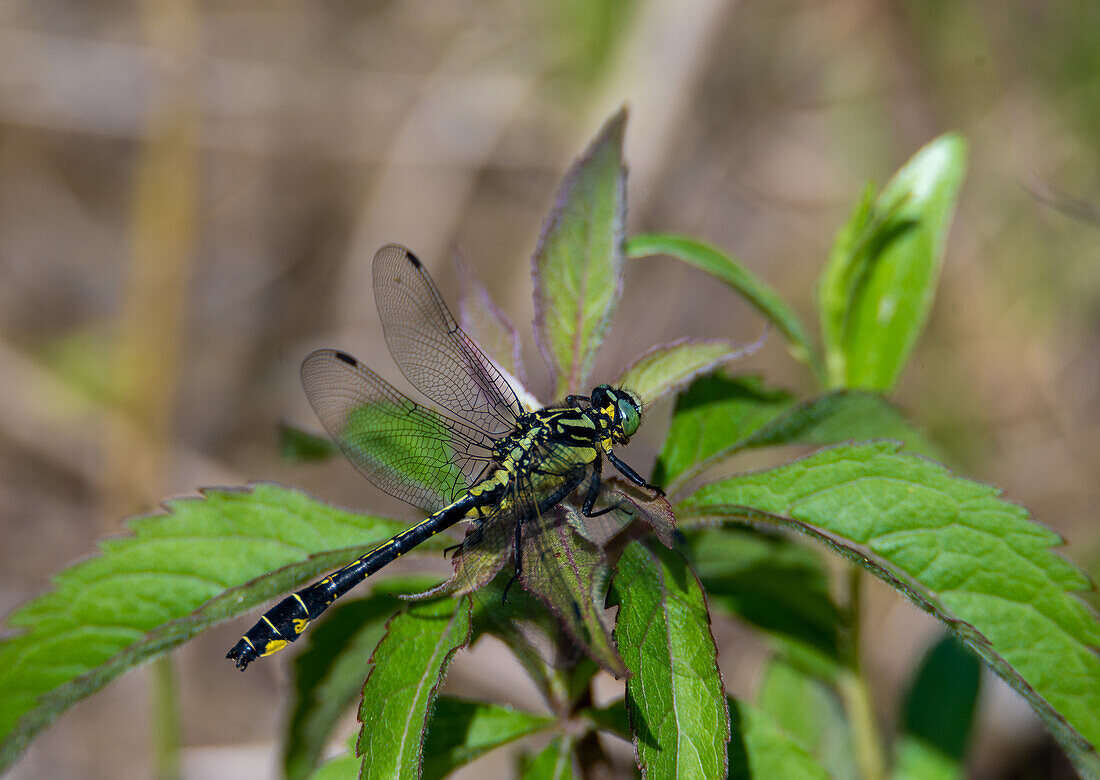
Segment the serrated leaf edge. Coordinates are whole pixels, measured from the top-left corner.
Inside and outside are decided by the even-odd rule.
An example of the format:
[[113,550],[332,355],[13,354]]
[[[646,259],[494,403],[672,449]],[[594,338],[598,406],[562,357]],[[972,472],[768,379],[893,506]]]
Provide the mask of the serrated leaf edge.
[[[734,519],[762,528],[783,527],[821,544],[833,552],[866,570],[899,592],[914,605],[937,619],[984,660],[991,669],[1027,701],[1048,726],[1052,734],[1075,763],[1076,768],[1088,777],[1100,777],[1100,759],[1094,746],[1082,735],[997,652],[988,638],[972,624],[954,615],[947,608],[937,605],[923,594],[924,587],[905,572],[895,570],[893,564],[871,553],[865,553],[842,538],[792,518],[747,506],[716,504],[709,504],[697,511],[681,506],[676,513],[683,528],[692,525],[689,518],[718,518],[719,524]],[[907,457],[923,460],[940,468],[954,479],[981,486],[1006,503],[1015,505],[1000,497],[1003,491],[979,482],[955,475],[939,463],[918,454],[906,453]],[[893,446],[896,453],[905,443],[887,440],[872,442]],[[814,457],[828,447],[784,465]],[[762,469],[741,475],[763,474],[771,469]]]

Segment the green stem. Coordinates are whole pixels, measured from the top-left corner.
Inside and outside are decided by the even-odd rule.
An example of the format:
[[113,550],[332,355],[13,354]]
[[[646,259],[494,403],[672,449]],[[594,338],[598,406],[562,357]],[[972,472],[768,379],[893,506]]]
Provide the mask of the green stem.
[[171,655],[162,655],[151,663],[152,733],[155,777],[159,780],[177,780],[181,777],[180,754],[180,722],[174,662]]
[[852,730],[853,749],[862,780],[885,780],[886,769],[881,737],[875,715],[870,687],[862,668],[860,649],[860,612],[862,588],[862,570],[852,565],[849,569],[849,600],[846,612],[847,632],[845,647],[845,656],[847,671],[840,681],[840,693]]

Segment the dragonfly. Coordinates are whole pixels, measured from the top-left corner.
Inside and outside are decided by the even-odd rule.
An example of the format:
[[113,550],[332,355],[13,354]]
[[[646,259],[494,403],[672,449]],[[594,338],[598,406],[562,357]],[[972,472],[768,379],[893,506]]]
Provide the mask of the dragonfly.
[[573,494],[578,496],[584,517],[596,517],[616,508],[614,504],[597,510],[605,459],[632,483],[657,495],[664,495],[615,454],[613,447],[627,445],[641,424],[642,401],[630,391],[604,384],[594,387],[588,396],[569,395],[560,403],[536,410],[526,410],[504,373],[459,326],[420,260],[404,246],[389,243],[376,253],[373,263],[373,286],[384,335],[393,359],[410,383],[441,408],[441,412],[411,400],[349,354],[333,349],[320,349],[307,356],[300,369],[303,386],[313,410],[349,461],[376,487],[430,514],[423,520],[321,580],[288,596],[264,614],[226,655],[242,671],[257,658],[273,654],[294,641],[340,596],[428,539],[463,520],[475,524],[465,544],[475,544],[503,528],[511,535],[513,577],[508,586],[521,575],[525,535],[544,533],[543,517]]

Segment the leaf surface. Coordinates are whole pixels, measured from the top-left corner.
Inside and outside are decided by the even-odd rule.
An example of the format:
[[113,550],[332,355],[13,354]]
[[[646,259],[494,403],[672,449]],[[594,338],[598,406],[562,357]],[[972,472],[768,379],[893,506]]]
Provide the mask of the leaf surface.
[[825,769],[816,762],[805,748],[780,728],[771,717],[760,710],[745,703],[730,699],[729,704],[730,719],[733,738],[729,744],[729,778],[755,780],[759,778],[797,778],[808,780],[826,780],[829,776]]
[[[8,626],[23,630],[0,645],[0,769],[10,764],[33,735],[64,710],[144,660],[176,646],[217,623],[267,601],[306,580],[357,557],[406,527],[406,523],[347,512],[319,502],[301,492],[259,483],[248,490],[207,490],[201,498],[180,498],[166,502],[167,513],[136,518],[128,522],[131,535],[101,541],[101,553],[55,576],[55,589],[25,605],[8,617]],[[227,649],[239,635],[242,626],[226,633]],[[429,542],[426,549],[438,549],[438,543]]]
[[965,758],[979,695],[981,667],[977,657],[949,634],[936,643],[925,653],[911,683],[904,706],[901,734],[898,739],[894,778],[898,780],[922,780],[933,777],[960,778],[964,776]]
[[358,780],[360,771],[361,763],[357,757],[349,753],[337,756],[326,761],[321,765],[309,776],[309,780]]
[[741,347],[726,341],[693,341],[686,338],[670,344],[656,346],[635,360],[614,384],[634,391],[646,405],[680,390],[698,376],[709,373],[722,364],[746,357],[758,349],[763,341]]
[[774,656],[766,665],[757,691],[756,706],[773,719],[776,725],[809,751],[816,761],[821,764],[832,778],[857,778],[859,774],[852,746],[852,738],[847,716],[841,704],[836,687],[788,657]]
[[581,158],[570,168],[557,193],[555,203],[545,223],[532,260],[535,289],[535,332],[537,343],[552,372],[556,398],[583,391],[599,347],[621,294],[626,170],[621,158],[626,115],[625,109],[609,120]]
[[521,776],[523,780],[578,780],[583,776],[577,766],[573,748],[573,741],[565,737],[555,737],[532,761]]
[[838,236],[819,285],[819,303],[829,385],[840,386],[887,391],[895,385],[924,326],[935,295],[947,233],[966,166],[966,146],[961,137],[947,133],[924,146],[900,169],[874,201],[866,189],[850,220]]
[[624,677],[626,671],[603,615],[603,591],[607,581],[608,567],[607,555],[601,547],[573,530],[587,522],[575,506],[564,504],[551,510],[538,533],[525,534],[523,538],[523,558],[520,579],[525,589],[539,598],[555,615],[576,644],[616,678]]
[[831,597],[829,581],[817,551],[779,534],[766,534],[747,528],[720,528],[690,533],[685,553],[704,586],[711,607],[732,614],[813,655],[824,675],[831,676],[840,663],[838,630],[840,614]]
[[316,767],[322,751],[339,718],[360,696],[364,681],[372,667],[371,656],[384,633],[387,621],[408,603],[396,595],[425,589],[435,582],[435,577],[391,577],[374,582],[373,592],[366,598],[339,602],[330,609],[323,620],[306,634],[307,646],[294,660],[294,698],[283,748],[283,766],[285,775],[292,780],[307,777]]
[[722,458],[734,453],[750,435],[793,405],[793,398],[784,391],[768,387],[757,377],[749,376],[733,377],[718,374],[698,379],[677,398],[669,431],[654,470],[654,480],[671,494]]
[[359,711],[361,728],[356,751],[362,762],[361,778],[420,778],[422,769],[425,732],[436,692],[455,653],[467,643],[471,628],[471,608],[467,599],[444,598],[432,601],[412,602],[406,611],[393,617],[372,658],[374,666],[365,684]]
[[744,442],[744,447],[760,447],[794,443],[823,444],[876,439],[891,439],[904,443],[906,451],[934,458],[939,452],[927,439],[921,431],[910,422],[884,397],[874,392],[841,390],[827,393],[794,406],[754,432]]
[[797,404],[785,391],[767,387],[757,377],[745,376],[732,378],[715,375],[696,380],[689,389],[678,397],[669,432],[655,468],[655,480],[673,493],[707,469],[739,452],[750,448],[795,444],[830,444],[844,441],[886,438],[905,442],[908,450],[933,456],[936,451],[920,431],[907,421],[901,413],[879,394],[859,391],[834,391]]
[[650,549],[637,542],[628,545],[619,561],[614,585],[620,607],[615,635],[628,670],[626,703],[634,739],[636,759],[644,777],[721,777],[726,775],[726,746],[729,741],[729,715],[703,590],[681,556],[663,548]]
[[427,740],[425,746],[424,779],[429,780],[444,777],[455,769],[494,749],[513,741],[556,725],[557,721],[552,717],[521,711],[508,706],[441,696],[436,702],[429,721]]
[[305,462],[326,460],[338,454],[340,450],[329,437],[312,433],[282,420],[277,427],[279,442],[279,453],[283,459],[293,462]]
[[810,537],[886,581],[918,606],[939,618],[1030,703],[1073,760],[1083,767],[1096,766],[1095,742],[1100,736],[1100,623],[1086,605],[1073,594],[1091,587],[1083,573],[1050,549],[1063,543],[1055,533],[1029,520],[1025,509],[1000,499],[997,489],[955,476],[937,463],[899,452],[896,443],[872,443],[828,448],[779,468],[740,476],[706,485],[678,506],[678,519],[710,517],[738,518],[790,528]]

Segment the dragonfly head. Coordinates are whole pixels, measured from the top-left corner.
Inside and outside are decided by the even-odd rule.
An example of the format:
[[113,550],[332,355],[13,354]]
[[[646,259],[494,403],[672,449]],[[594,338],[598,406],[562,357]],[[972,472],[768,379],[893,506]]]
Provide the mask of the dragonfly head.
[[605,385],[599,385],[590,393],[592,408],[610,419],[612,439],[624,444],[637,432],[641,421],[641,404],[637,397],[626,390]]

